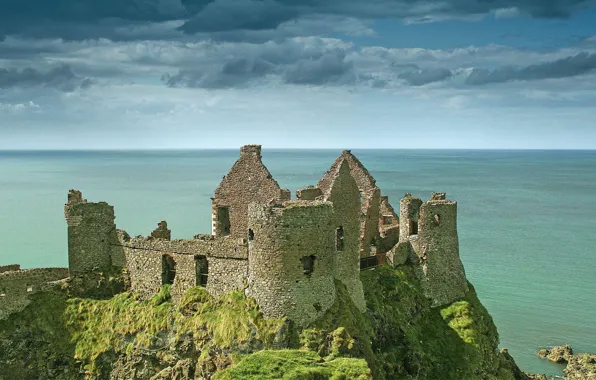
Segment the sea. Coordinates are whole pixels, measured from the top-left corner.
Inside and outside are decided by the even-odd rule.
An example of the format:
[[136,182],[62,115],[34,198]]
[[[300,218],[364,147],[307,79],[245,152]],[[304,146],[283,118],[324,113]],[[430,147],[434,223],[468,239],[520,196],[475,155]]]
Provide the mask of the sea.
[[[563,367],[537,358],[536,350],[554,345],[571,344],[576,352],[596,352],[596,151],[424,150],[367,150],[353,149],[354,153],[376,178],[378,185],[396,209],[405,192],[428,199],[432,191],[446,192],[449,199],[457,201],[460,253],[468,279],[473,283],[482,302],[492,315],[500,335],[500,346],[508,348],[523,371],[560,376]],[[79,189],[89,201],[105,201],[114,206],[117,226],[133,235],[150,233],[160,220],[166,220],[174,238],[190,238],[197,233],[211,233],[210,199],[216,187],[238,157],[239,149],[232,150],[122,151],[0,151],[0,265],[18,263],[24,268],[67,266],[67,230],[63,209],[68,189]],[[282,188],[296,190],[316,183],[342,150],[277,150],[264,147],[263,161]]]

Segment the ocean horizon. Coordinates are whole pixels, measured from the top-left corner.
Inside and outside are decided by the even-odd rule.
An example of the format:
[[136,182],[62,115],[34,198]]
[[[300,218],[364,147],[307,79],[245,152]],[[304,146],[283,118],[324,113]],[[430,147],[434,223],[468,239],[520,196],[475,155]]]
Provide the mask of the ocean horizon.
[[[478,149],[352,149],[374,177],[382,192],[396,209],[405,192],[428,200],[432,192],[446,192],[448,198],[458,202],[458,228],[461,258],[469,281],[473,284],[481,301],[495,320],[503,347],[507,347],[523,371],[560,376],[564,367],[537,358],[536,350],[553,345],[571,344],[576,352],[596,352],[596,263],[595,259],[596,232],[596,150]],[[78,150],[0,150],[0,195],[3,201],[0,207],[0,265],[19,264],[24,268],[67,266],[66,224],[63,209],[68,189],[79,189],[89,201],[104,201],[114,206],[117,226],[133,235],[148,235],[161,220],[166,220],[174,238],[189,238],[197,234],[211,232],[211,196],[222,178],[239,156],[238,148],[229,149]],[[343,149],[273,149],[263,146],[263,161],[282,188],[290,189],[294,199],[296,190],[316,183]]]

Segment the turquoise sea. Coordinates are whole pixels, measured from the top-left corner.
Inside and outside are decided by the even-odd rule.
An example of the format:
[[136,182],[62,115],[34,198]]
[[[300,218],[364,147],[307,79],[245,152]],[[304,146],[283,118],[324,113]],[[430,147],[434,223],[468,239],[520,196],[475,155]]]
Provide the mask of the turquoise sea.
[[[560,374],[562,367],[538,359],[534,352],[545,346],[570,343],[577,352],[596,352],[596,151],[512,151],[352,150],[377,179],[378,185],[396,207],[405,192],[426,198],[434,191],[445,191],[451,199],[458,201],[461,256],[469,279],[475,286],[480,298],[494,318],[501,337],[501,346],[508,348],[524,371]],[[67,265],[67,240],[63,209],[68,188],[80,189],[89,201],[105,201],[115,206],[117,225],[130,233],[147,235],[160,220],[167,220],[174,238],[190,238],[196,233],[210,233],[210,198],[219,182],[238,157],[238,150],[204,150],[200,151],[44,151],[0,151],[0,265],[19,263],[25,268]],[[269,150],[264,147],[263,160],[283,188],[297,189],[316,182],[339,154],[341,150]]]

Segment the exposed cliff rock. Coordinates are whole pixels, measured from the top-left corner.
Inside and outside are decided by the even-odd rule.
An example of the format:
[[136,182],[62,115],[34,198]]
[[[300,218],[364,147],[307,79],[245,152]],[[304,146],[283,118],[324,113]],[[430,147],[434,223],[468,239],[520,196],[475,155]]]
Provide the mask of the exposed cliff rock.
[[412,268],[383,266],[361,273],[368,310],[364,314],[354,305],[344,285],[339,281],[335,284],[338,296],[330,311],[306,328],[299,329],[286,319],[264,319],[254,300],[239,292],[232,292],[215,299],[199,286],[188,291],[178,305],[170,301],[168,286],[149,300],[142,300],[130,293],[120,293],[108,299],[73,298],[67,285],[37,296],[28,308],[0,322],[0,379],[8,379],[221,379],[273,379],[277,378],[358,379],[527,379],[507,353],[498,351],[498,334],[491,317],[479,301],[472,286],[463,299],[444,307],[432,308]]
[[596,354],[582,354],[574,355],[571,346],[567,345],[557,346],[548,349],[542,349],[537,354],[538,356],[549,360],[556,363],[567,363],[564,374],[568,380],[596,380]]

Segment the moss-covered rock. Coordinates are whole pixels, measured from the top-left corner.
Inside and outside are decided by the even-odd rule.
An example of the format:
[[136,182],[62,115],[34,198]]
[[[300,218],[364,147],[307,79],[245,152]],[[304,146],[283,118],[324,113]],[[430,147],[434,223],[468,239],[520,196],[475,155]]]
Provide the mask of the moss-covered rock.
[[479,301],[472,286],[464,299],[442,308],[431,308],[411,267],[382,266],[361,273],[368,309],[364,314],[353,304],[344,285],[336,281],[337,300],[321,318],[302,330],[296,329],[291,322],[283,319],[268,320],[262,316],[255,301],[240,292],[231,292],[215,299],[200,287],[190,289],[176,306],[170,299],[168,285],[148,301],[126,292],[104,299],[72,297],[67,286],[38,294],[30,306],[0,323],[0,378],[79,379],[83,377],[105,379],[189,379],[193,378],[246,379],[526,379],[509,355],[498,351],[498,335],[491,317]]

